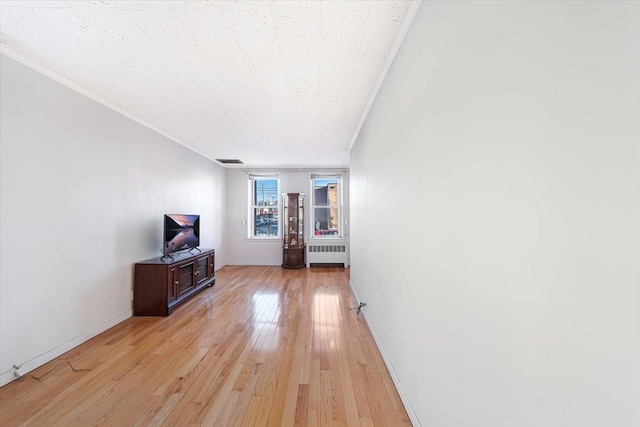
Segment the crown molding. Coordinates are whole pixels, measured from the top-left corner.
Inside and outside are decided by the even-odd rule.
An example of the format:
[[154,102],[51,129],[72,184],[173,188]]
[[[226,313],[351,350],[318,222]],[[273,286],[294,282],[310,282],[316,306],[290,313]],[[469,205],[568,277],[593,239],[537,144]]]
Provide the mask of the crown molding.
[[148,122],[105,99],[50,69],[16,51],[3,43],[0,43],[0,53],[5,55],[69,88],[106,107],[145,127],[158,134],[180,145],[213,162],[217,165],[220,164],[214,159],[174,136],[167,133]]
[[355,142],[373,104],[382,85],[388,73],[404,39],[423,0],[413,0],[405,16],[397,37],[389,52],[389,55],[367,105],[364,110],[350,143],[347,150],[350,152]]

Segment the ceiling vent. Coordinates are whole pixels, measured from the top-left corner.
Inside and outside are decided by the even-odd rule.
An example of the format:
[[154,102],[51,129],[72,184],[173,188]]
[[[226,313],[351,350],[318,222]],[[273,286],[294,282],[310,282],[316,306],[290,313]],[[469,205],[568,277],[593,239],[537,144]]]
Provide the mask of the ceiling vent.
[[219,163],[226,164],[243,164],[243,162],[241,160],[237,159],[216,159]]

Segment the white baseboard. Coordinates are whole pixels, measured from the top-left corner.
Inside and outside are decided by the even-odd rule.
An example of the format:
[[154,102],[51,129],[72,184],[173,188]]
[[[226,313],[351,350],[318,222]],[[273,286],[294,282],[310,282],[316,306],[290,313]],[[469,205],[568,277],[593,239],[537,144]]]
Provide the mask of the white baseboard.
[[[64,343],[53,349],[28,361],[24,362],[19,370],[21,376],[39,367],[83,343],[103,332],[127,319],[132,316],[133,310],[130,309],[124,312],[78,336],[65,343]],[[0,387],[3,386],[16,379],[12,370],[11,370],[0,375]]]
[[282,265],[282,261],[279,262],[281,263],[275,263],[277,264],[271,263],[261,263],[251,262],[247,263],[241,262],[231,263],[225,264],[228,266],[271,266],[278,267]]
[[[394,384],[397,390],[413,426],[419,427],[421,424],[415,412],[412,407],[396,373],[391,362],[387,356],[375,330],[368,318],[367,313],[367,307],[365,306],[361,311],[371,332],[377,347],[380,352]],[[352,293],[356,300],[356,301],[360,301],[356,291],[351,280],[349,280],[349,285]]]

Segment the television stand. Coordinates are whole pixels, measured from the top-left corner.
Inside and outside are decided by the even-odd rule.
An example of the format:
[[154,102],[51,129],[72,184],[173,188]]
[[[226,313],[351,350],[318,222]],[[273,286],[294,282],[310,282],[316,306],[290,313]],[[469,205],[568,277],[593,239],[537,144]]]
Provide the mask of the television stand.
[[215,284],[215,249],[203,249],[199,254],[192,254],[188,252],[175,253],[167,260],[167,256],[159,257],[144,261],[135,264],[134,291],[134,316],[169,316],[175,308],[189,299],[202,290]]
[[160,258],[163,262],[165,258],[170,258],[168,259],[173,260],[175,259],[173,255],[171,254],[165,254]]

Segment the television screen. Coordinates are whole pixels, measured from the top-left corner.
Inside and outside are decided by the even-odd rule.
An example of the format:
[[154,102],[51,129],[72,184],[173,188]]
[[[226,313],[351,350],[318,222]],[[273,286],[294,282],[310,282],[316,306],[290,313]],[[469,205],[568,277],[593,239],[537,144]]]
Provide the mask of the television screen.
[[171,214],[167,214],[164,218],[164,254],[166,255],[178,251],[193,248],[199,246],[199,215]]

